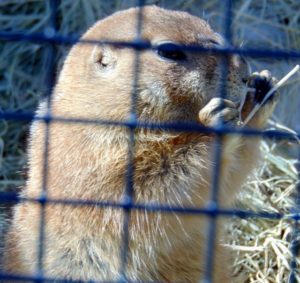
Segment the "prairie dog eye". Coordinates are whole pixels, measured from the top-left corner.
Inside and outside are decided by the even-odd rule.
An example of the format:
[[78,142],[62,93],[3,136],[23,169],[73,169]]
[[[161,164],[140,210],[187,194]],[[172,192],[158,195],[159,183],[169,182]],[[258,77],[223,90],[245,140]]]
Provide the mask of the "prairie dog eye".
[[182,50],[181,50],[180,46],[174,43],[170,42],[166,42],[158,45],[156,49],[156,53],[162,58],[174,61],[182,61],[187,59],[187,57],[186,53]]

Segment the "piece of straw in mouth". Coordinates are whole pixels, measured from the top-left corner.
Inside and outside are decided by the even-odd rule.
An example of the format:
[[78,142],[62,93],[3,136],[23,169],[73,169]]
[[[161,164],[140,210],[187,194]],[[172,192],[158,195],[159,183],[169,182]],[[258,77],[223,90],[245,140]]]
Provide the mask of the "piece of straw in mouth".
[[[269,98],[275,91],[283,85],[285,84],[285,82],[297,72],[299,71],[300,67],[299,65],[297,65],[276,84],[268,91],[263,100],[259,103],[255,105],[255,106],[246,118],[242,124],[242,126],[244,126],[252,119],[255,114],[259,109]],[[245,102],[245,98],[244,100],[243,102]],[[243,106],[244,103],[242,103]]]

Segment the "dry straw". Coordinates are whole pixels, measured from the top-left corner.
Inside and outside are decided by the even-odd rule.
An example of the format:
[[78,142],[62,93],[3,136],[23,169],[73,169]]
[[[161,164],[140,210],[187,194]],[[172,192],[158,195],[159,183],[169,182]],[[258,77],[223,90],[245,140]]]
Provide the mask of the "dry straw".
[[[262,283],[274,282],[279,283],[287,282],[291,272],[290,263],[292,259],[291,246],[291,241],[293,238],[293,225],[291,219],[285,218],[278,220],[273,220],[261,218],[248,218],[244,219],[234,218],[229,225],[228,230],[230,244],[226,245],[232,250],[234,257],[234,269],[235,283],[257,282]],[[294,195],[297,183],[298,173],[295,167],[297,160],[284,158],[278,154],[276,145],[270,146],[265,142],[261,144],[262,150],[265,154],[265,158],[261,166],[242,188],[242,191],[237,200],[236,206],[246,210],[275,213],[280,213],[288,215],[295,206]],[[296,258],[297,270],[296,280],[300,283],[300,259]],[[297,240],[300,241],[300,234]]]

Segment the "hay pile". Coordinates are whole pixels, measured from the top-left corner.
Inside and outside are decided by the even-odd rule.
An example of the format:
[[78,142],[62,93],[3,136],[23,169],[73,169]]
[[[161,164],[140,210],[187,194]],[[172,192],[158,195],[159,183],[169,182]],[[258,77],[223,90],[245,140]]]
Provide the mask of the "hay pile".
[[[289,220],[284,219],[279,221],[251,218],[233,220],[230,227],[233,249],[237,251],[235,266],[236,282],[287,282],[289,272],[291,224]],[[233,22],[234,41],[236,45],[246,47],[297,49],[300,45],[300,7],[299,0],[269,0],[265,1],[253,0],[234,1]],[[42,95],[46,92],[44,72],[46,62],[47,46],[42,44],[23,42],[0,42],[0,111],[33,111]],[[250,210],[288,213],[293,205],[292,193],[295,187],[297,176],[294,165],[295,146],[284,144],[278,144],[273,148],[264,143],[263,149],[266,153],[266,158],[262,166],[244,188],[236,204],[241,208]],[[25,176],[21,173],[26,163],[25,147],[28,127],[28,123],[16,121],[2,121],[0,123],[0,191],[12,191],[24,183]],[[124,9],[135,5],[136,1],[130,0],[101,1],[97,0],[62,0],[58,12],[58,33],[65,35],[82,33],[97,20],[117,10]],[[50,15],[50,8],[46,0],[1,0],[0,5],[0,30],[10,31],[43,32]],[[222,31],[222,0],[199,1],[189,0],[150,0],[147,4],[155,3],[166,8],[185,10],[204,18],[218,31]],[[282,90],[281,102],[273,119],[299,131],[299,110],[300,96],[296,94],[300,88],[300,77],[296,76]],[[253,70],[269,69],[276,77],[281,78],[298,62],[286,60],[248,58]],[[56,64],[66,53],[69,47],[57,47]]]
[[[238,218],[233,218],[228,226],[229,240],[229,246],[233,253],[235,259],[234,264],[234,274],[236,283],[261,282],[259,283],[273,282],[280,283],[287,282],[290,274],[290,263],[292,258],[291,249],[291,241],[293,238],[293,223],[289,218],[285,218],[278,220],[251,218],[242,219]],[[261,148],[266,156],[261,166],[254,174],[244,186],[237,200],[236,206],[244,210],[259,212],[280,213],[288,215],[295,206],[294,198],[297,182],[297,171],[295,167],[296,159],[290,159],[284,158],[276,152],[276,146],[269,146],[266,142],[262,142]],[[300,282],[300,260],[298,257],[297,262],[297,282]],[[297,239],[300,240],[300,234]]]

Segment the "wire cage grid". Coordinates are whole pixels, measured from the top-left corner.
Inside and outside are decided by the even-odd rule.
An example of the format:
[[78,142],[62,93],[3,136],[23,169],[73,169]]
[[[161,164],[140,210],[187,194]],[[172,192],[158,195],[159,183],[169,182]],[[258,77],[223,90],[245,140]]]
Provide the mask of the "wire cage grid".
[[[218,182],[220,171],[220,161],[222,154],[221,140],[224,135],[232,135],[259,136],[276,140],[285,139],[295,141],[295,135],[275,130],[269,131],[262,131],[257,129],[237,128],[228,127],[221,122],[215,127],[209,128],[198,124],[177,122],[160,124],[139,122],[136,116],[137,85],[139,73],[139,51],[158,48],[141,39],[141,33],[143,22],[143,7],[146,1],[138,0],[137,5],[139,9],[136,31],[136,39],[131,42],[81,40],[77,37],[71,36],[62,36],[57,33],[56,21],[59,0],[47,0],[51,8],[51,15],[43,34],[38,33],[30,34],[19,32],[5,32],[0,30],[0,41],[20,41],[39,42],[47,45],[48,49],[46,85],[48,92],[46,96],[47,114],[42,116],[36,116],[32,113],[0,111],[0,119],[27,121],[39,120],[45,123],[45,136],[42,192],[39,198],[34,199],[24,198],[14,193],[0,192],[0,202],[6,203],[13,202],[38,202],[42,208],[39,225],[38,261],[36,274],[32,276],[22,276],[0,272],[0,280],[15,281],[48,282],[71,282],[63,279],[55,279],[44,276],[43,267],[45,232],[45,207],[47,203],[77,206],[96,206],[102,208],[122,209],[124,213],[123,234],[122,248],[120,252],[121,263],[119,280],[114,282],[130,282],[126,276],[127,255],[129,243],[129,230],[130,214],[132,210],[147,210],[153,212],[192,214],[204,215],[209,218],[209,222],[205,258],[205,274],[202,283],[212,282],[214,263],[214,247],[216,239],[216,221],[218,216],[227,217],[237,216],[242,218],[253,217],[261,217],[273,219],[290,218],[294,223],[294,237],[291,251],[294,256],[290,264],[292,271],[290,276],[289,283],[297,282],[295,277],[296,263],[295,259],[299,251],[296,239],[299,235],[300,205],[298,197],[295,208],[288,216],[280,213],[254,212],[235,209],[223,209],[218,206],[218,192],[219,186]],[[126,175],[126,187],[123,201],[119,203],[90,201],[71,199],[51,199],[47,197],[47,170],[49,142],[52,138],[49,134],[49,126],[53,121],[63,123],[75,123],[125,127],[129,129],[129,140],[128,163]],[[80,42],[82,44],[107,44],[131,48],[136,50],[134,74],[134,80],[132,84],[131,107],[130,119],[124,122],[104,120],[80,119],[68,119],[51,115],[51,91],[55,83],[54,73],[55,65],[55,45],[72,45]],[[159,129],[177,131],[185,131],[201,133],[212,133],[216,135],[214,150],[214,168],[211,186],[211,196],[207,206],[202,208],[188,207],[174,207],[163,205],[135,203],[133,186],[135,137],[134,133],[137,128]],[[265,57],[279,59],[300,59],[300,50],[280,50],[244,49],[233,47],[229,44],[233,42],[233,35],[231,30],[232,22],[232,0],[221,1],[224,14],[223,33],[228,45],[221,48],[205,48],[201,46],[180,46],[181,49],[191,52],[205,53],[209,52],[222,56],[222,82],[219,97],[226,98],[226,83],[229,63],[228,59],[230,55],[234,54],[246,56]],[[299,149],[298,175],[300,180],[300,147]],[[300,186],[298,181],[297,193],[299,194]],[[296,133],[297,137],[300,138],[300,133]]]

